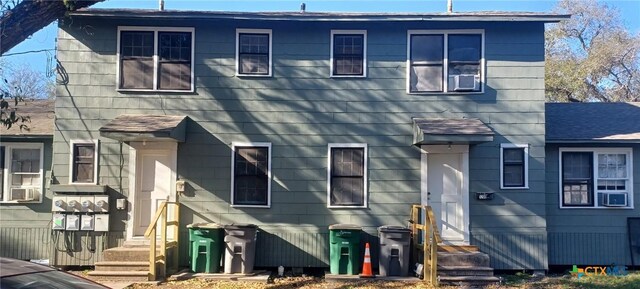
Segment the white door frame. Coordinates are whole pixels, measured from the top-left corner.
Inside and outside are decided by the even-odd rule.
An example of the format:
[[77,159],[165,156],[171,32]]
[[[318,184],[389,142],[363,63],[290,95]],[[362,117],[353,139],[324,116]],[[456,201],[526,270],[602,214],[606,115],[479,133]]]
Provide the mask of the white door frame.
[[177,165],[177,149],[178,143],[170,141],[162,141],[160,142],[133,142],[129,143],[129,172],[128,176],[129,180],[129,194],[128,198],[129,204],[127,208],[127,213],[126,240],[139,240],[144,239],[144,237],[138,236],[134,236],[134,230],[135,206],[136,192],[138,187],[136,175],[137,169],[138,155],[142,152],[165,152],[169,157],[169,167],[171,171],[171,179],[169,201],[176,201],[176,183],[177,175],[176,171]]
[[[463,244],[468,245],[470,241],[469,228],[469,165],[469,145],[421,145],[421,204],[429,205],[428,198],[428,158],[429,154],[461,154],[462,158],[461,171],[462,169],[462,186],[461,190],[462,194],[463,222],[464,231],[463,233],[464,239]],[[447,240],[442,240],[446,243]]]

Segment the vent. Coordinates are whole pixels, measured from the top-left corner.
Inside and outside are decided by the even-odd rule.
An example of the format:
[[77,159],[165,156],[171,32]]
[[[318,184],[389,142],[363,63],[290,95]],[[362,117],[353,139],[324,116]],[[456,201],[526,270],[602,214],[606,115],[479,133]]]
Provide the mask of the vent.
[[627,193],[603,193],[603,205],[609,207],[626,207],[627,205]]
[[11,188],[11,200],[14,201],[34,201],[35,199],[35,190],[32,188]]
[[454,87],[454,91],[475,91],[479,90],[479,77],[478,75],[468,74],[463,74],[459,75],[454,75],[453,77]]

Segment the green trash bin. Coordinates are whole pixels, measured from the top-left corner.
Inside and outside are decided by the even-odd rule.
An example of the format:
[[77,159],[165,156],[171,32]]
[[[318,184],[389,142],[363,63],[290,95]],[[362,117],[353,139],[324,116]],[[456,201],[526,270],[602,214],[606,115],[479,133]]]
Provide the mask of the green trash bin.
[[186,225],[189,230],[190,249],[189,252],[192,271],[198,273],[218,273],[221,267],[221,261],[224,245],[223,239],[224,235],[223,226],[215,223],[195,223],[195,224]]
[[360,259],[360,242],[362,229],[360,226],[348,224],[335,224],[330,226],[329,227],[330,249],[330,273],[335,275],[342,274],[356,275],[359,273]]

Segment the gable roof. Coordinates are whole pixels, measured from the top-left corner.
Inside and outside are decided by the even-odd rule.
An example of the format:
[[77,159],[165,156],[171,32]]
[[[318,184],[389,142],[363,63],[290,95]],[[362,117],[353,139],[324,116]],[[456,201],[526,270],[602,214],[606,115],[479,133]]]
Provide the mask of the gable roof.
[[631,103],[546,103],[546,138],[547,142],[561,143],[572,142],[640,142],[640,102],[635,102]]
[[252,12],[217,11],[174,10],[140,9],[120,9],[86,8],[68,13],[73,16],[91,16],[121,18],[135,18],[158,19],[162,18],[201,19],[217,19],[279,21],[356,21],[523,21],[546,22],[557,22],[569,19],[571,15],[539,12],[521,12],[491,11],[440,13],[369,13],[335,12]]
[[44,137],[49,138],[53,137],[55,117],[55,100],[46,99],[48,100],[26,100],[20,103],[15,107],[19,116],[28,116],[31,121],[24,124],[29,128],[21,130],[20,128],[20,124],[14,124],[9,130],[4,126],[0,126],[0,138],[37,138]]

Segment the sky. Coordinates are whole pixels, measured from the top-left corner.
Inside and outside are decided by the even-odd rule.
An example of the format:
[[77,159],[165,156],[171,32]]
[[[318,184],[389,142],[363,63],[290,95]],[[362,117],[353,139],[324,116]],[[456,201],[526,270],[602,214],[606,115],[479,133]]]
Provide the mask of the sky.
[[[278,1],[254,0],[165,0],[165,9],[186,10],[246,11],[299,11],[301,2],[306,2],[306,10],[312,12],[446,12],[447,0],[411,0],[407,1],[371,0],[282,0]],[[6,53],[1,57],[11,65],[18,66],[24,65],[43,73],[52,66],[53,56],[55,52],[55,40],[57,32],[57,23],[52,23]],[[519,11],[550,12],[556,4],[557,0],[453,0],[453,12],[482,11]],[[623,21],[630,30],[636,33],[640,33],[640,0],[599,0],[619,10]],[[91,7],[96,8],[133,8],[158,9],[158,0],[108,0]],[[28,52],[45,50],[41,52]]]

